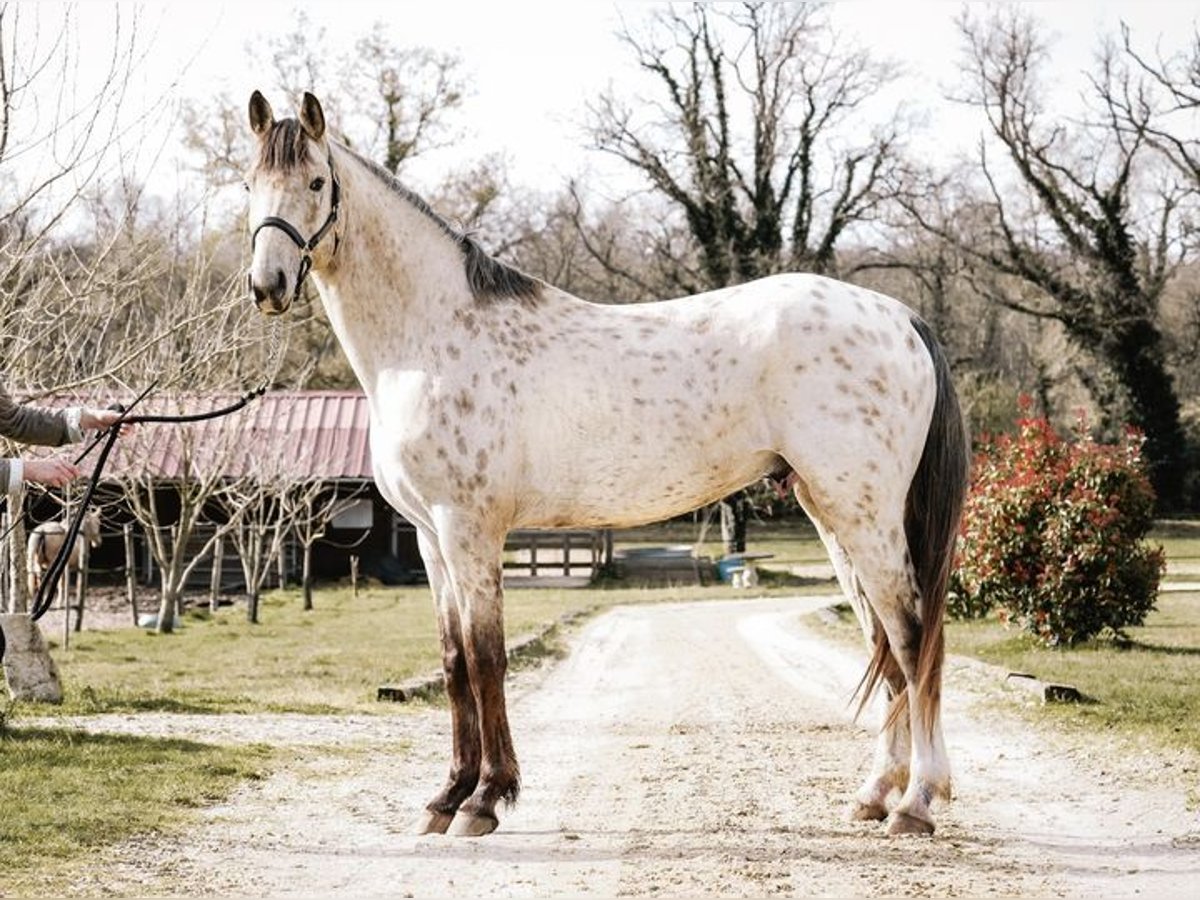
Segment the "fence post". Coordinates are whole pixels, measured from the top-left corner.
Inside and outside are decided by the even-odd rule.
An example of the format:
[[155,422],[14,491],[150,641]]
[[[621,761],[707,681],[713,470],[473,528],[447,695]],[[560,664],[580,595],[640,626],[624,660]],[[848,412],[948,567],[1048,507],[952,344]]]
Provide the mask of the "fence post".
[[359,559],[358,555],[350,555],[350,562],[351,583],[352,591],[352,599],[357,601],[358,595],[358,585]]
[[11,531],[9,537],[9,567],[5,575],[9,582],[10,592],[10,611],[14,613],[27,612],[29,600],[27,579],[26,532],[24,525],[24,506],[25,490],[22,484],[14,494],[9,495],[9,510]]
[[[13,611],[10,604],[11,594],[8,575],[10,562],[9,539],[0,540],[0,573],[4,573],[0,580],[0,612],[8,613]],[[0,528],[7,534],[10,518],[7,509],[0,516]]]
[[64,618],[63,625],[63,650],[69,649],[70,621],[70,573],[68,565],[64,570],[57,586],[58,595]]
[[77,539],[80,555],[80,565],[77,573],[76,584],[77,606],[75,625],[74,630],[81,633],[87,587],[90,555],[86,537],[81,536]]
[[138,625],[139,614],[137,605],[135,559],[133,539],[133,527],[131,522],[125,522],[122,527],[125,557],[125,573],[127,597],[129,602],[134,626]]

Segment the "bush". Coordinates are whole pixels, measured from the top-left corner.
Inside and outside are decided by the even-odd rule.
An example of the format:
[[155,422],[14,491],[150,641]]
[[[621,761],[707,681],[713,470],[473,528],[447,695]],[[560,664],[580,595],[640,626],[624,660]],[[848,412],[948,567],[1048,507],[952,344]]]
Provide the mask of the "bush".
[[1143,541],[1152,523],[1154,493],[1143,467],[1141,434],[1130,429],[1116,446],[1097,444],[1080,427],[1072,441],[1063,440],[1043,418],[1022,418],[1015,434],[984,441],[975,461],[973,481],[965,506],[957,563],[948,600],[950,614],[957,617],[980,617],[995,609],[1003,621],[1014,621],[1048,645],[1079,643],[1106,631],[1119,636],[1127,626],[1141,624],[1153,607],[1164,566],[1164,551]]

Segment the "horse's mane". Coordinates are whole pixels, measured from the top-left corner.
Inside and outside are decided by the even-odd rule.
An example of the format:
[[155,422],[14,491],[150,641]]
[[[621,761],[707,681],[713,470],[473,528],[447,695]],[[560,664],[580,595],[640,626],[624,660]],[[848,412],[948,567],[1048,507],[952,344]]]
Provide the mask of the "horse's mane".
[[365,167],[391,191],[399,196],[436,224],[442,232],[459,246],[464,255],[464,267],[472,295],[479,301],[512,298],[527,302],[536,302],[540,295],[542,282],[490,256],[470,234],[458,230],[439,214],[419,195],[401,183],[398,178],[381,165],[356,153],[340,143],[339,148],[350,155]]
[[[459,246],[464,256],[464,268],[469,288],[474,298],[481,302],[511,298],[528,304],[537,303],[543,286],[540,281],[490,256],[469,233],[461,232],[430,207],[422,197],[404,185],[387,169],[338,142],[337,148],[362,165],[381,183],[435,223],[444,234]],[[275,122],[261,145],[259,165],[265,169],[286,171],[306,161],[309,153],[309,142],[298,121],[292,117]]]

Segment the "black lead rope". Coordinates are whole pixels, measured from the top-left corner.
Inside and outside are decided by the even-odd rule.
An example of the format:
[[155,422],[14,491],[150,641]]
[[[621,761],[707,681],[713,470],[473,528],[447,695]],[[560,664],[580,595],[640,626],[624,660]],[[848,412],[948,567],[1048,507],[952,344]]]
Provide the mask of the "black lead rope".
[[[129,415],[129,411],[146,396],[150,389],[146,390],[123,412],[116,422],[100,435],[78,456],[76,463],[86,457],[103,438],[104,445],[93,471],[77,513],[71,523],[63,543],[42,580],[32,604],[30,615],[32,622],[40,619],[50,607],[55,589],[66,567],[68,558],[82,526],[83,519],[101,478],[106,463],[119,435],[121,424],[163,423],[184,424],[224,417],[240,410],[265,393],[268,385],[264,385],[246,393],[233,403],[225,407],[201,413],[178,415]],[[6,644],[2,628],[0,628],[0,661],[3,660]]]

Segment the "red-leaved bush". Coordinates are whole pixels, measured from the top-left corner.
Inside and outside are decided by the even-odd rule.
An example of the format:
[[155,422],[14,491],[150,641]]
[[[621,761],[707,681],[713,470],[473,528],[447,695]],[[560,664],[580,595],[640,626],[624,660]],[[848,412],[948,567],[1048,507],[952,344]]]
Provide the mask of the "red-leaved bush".
[[1076,644],[1108,630],[1117,635],[1126,627],[1140,624],[1153,607],[1164,566],[1164,552],[1143,540],[1152,523],[1154,496],[1141,455],[1144,438],[1131,429],[1117,445],[1096,444],[1081,427],[1072,440],[1063,440],[1043,418],[1022,418],[1016,434],[986,440],[975,460],[948,603],[952,617],[980,617],[995,609],[1002,620],[1015,622],[1047,644]]

